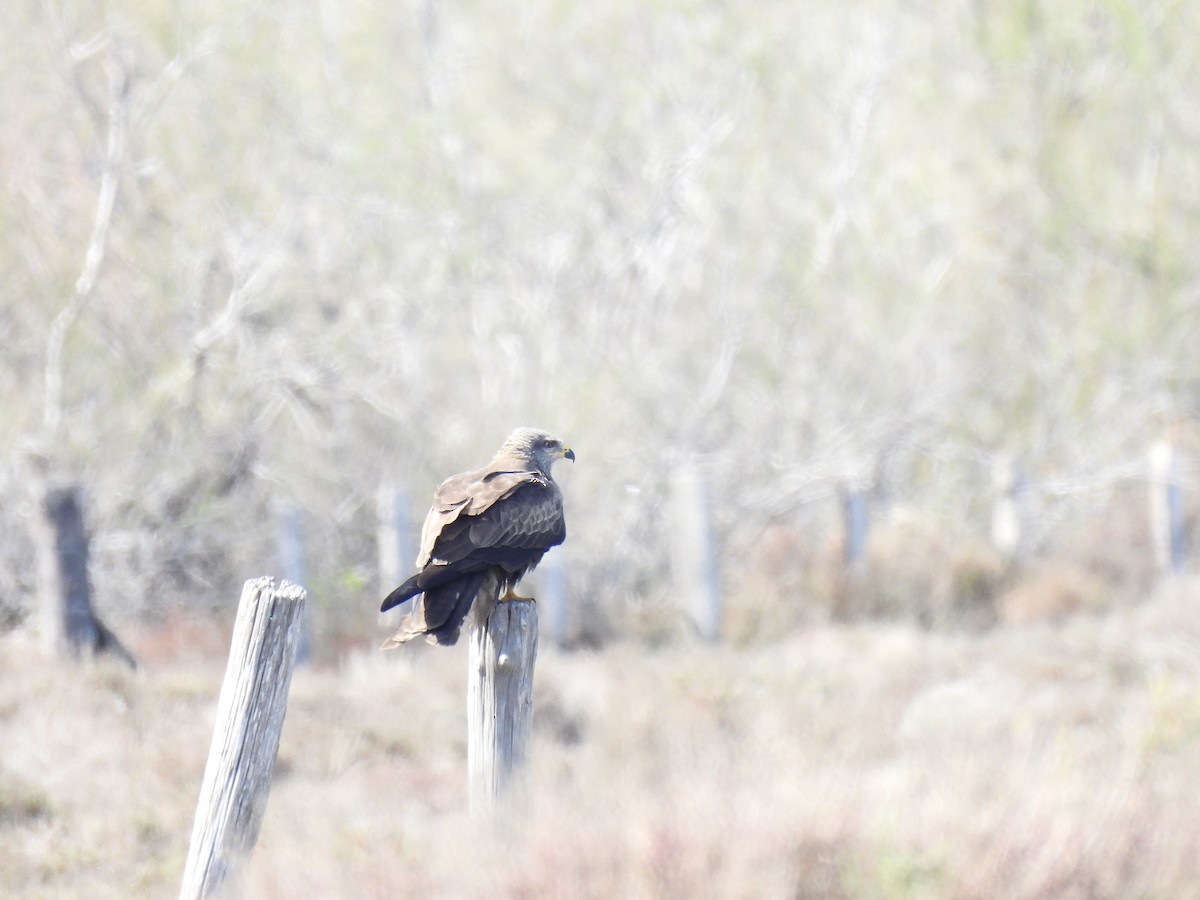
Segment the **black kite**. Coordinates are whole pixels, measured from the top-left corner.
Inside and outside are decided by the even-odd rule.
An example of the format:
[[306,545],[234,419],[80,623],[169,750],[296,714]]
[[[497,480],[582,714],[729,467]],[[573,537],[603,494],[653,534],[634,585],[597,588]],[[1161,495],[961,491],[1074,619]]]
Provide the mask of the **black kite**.
[[494,602],[520,599],[511,592],[518,581],[538,564],[546,551],[563,542],[566,537],[562,495],[550,472],[553,462],[562,458],[575,460],[574,451],[544,431],[521,427],[512,433],[488,465],[447,479],[436,490],[432,506],[424,522],[416,573],[393,591],[382,602],[382,612],[416,596],[412,611],[382,647],[389,649],[423,634],[430,643],[449,645],[456,643],[463,622],[473,603],[481,604],[476,615],[489,615]]

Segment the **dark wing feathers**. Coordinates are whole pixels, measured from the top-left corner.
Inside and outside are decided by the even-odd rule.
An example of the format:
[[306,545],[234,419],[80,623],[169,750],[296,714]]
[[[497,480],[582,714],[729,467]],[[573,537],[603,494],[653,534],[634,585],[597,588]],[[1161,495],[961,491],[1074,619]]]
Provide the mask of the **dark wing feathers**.
[[383,645],[384,650],[395,647],[420,635],[425,635],[436,644],[453,645],[458,639],[462,622],[478,594],[489,591],[494,599],[496,584],[484,570],[465,576],[461,576],[449,583],[429,590],[415,603],[412,611],[399,628]]
[[398,605],[421,591],[418,581],[421,573],[418,573],[407,580],[388,594],[381,604],[380,612],[385,612]]
[[424,523],[421,549],[417,562],[420,571],[387,596],[381,608],[385,611],[417,594],[424,594],[414,610],[409,625],[397,633],[396,640],[406,640],[418,633],[427,633],[440,643],[454,643],[461,623],[491,569],[499,567],[517,579],[538,562],[546,550],[566,540],[561,493],[555,483],[535,471],[479,470],[450,478],[437,489],[433,505]]
[[500,501],[506,499],[518,488],[532,480],[546,483],[544,478],[536,472],[493,470],[485,468],[454,476],[443,482],[435,493],[434,501],[423,525],[421,546],[416,563],[418,569],[426,566],[435,558],[447,558],[437,554],[442,548],[437,546],[444,536],[449,541],[456,532],[446,530],[464,515],[476,517],[485,513]]
[[519,487],[502,503],[497,503],[481,515],[471,518],[469,526],[469,540],[477,548],[501,546],[545,550],[562,542],[566,538],[561,494],[554,485],[544,482],[531,481]]
[[456,514],[454,520],[444,523],[431,542],[428,559],[434,566],[462,562],[476,555],[479,551],[497,547],[536,548],[543,550],[562,542],[565,536],[561,495],[554,484],[539,478],[514,485],[492,504],[477,513]]
[[478,571],[428,591],[423,603],[424,617],[424,631],[435,635],[452,630],[457,638],[458,628],[487,575],[486,571]]

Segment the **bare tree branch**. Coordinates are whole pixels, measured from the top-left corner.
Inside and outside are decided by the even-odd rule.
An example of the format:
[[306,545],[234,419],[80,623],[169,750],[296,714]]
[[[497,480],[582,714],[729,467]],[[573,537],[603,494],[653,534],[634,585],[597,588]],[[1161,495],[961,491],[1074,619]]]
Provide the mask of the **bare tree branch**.
[[811,278],[816,279],[824,273],[832,260],[838,241],[850,220],[854,179],[861,162],[872,116],[875,110],[886,65],[884,54],[880,51],[870,57],[864,77],[864,82],[854,97],[847,115],[839,155],[835,161],[833,175],[833,209],[818,234],[811,261]]
[[107,252],[109,235],[120,179],[120,172],[126,144],[129,91],[129,68],[125,61],[114,56],[108,68],[109,82],[106,153],[90,236],[82,268],[70,297],[51,323],[46,346],[44,378],[43,438],[48,440],[56,434],[61,424],[62,414],[63,353],[67,334],[91,296]]

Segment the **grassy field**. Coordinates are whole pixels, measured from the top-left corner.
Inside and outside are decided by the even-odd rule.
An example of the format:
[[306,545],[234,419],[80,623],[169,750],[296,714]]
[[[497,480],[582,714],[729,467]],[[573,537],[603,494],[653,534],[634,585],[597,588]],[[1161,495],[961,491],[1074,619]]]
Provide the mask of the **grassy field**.
[[[619,645],[594,653],[543,652],[538,670],[535,742],[527,822],[498,834],[478,831],[465,814],[464,652],[420,647],[387,656],[366,647],[349,651],[340,665],[297,672],[268,811],[245,884],[251,897],[1183,897],[1200,892],[1200,619],[1195,612],[1200,583],[1184,579],[1136,608],[1071,618],[1062,623],[957,635],[884,625],[815,626],[779,643],[747,649]],[[0,895],[23,897],[169,897],[178,889],[223,666],[222,636],[175,631],[132,638],[147,666],[136,675],[102,663],[67,671],[48,667],[16,636],[0,644]]]
[[[1200,579],[1160,582],[1150,502],[1178,513],[1193,573],[1200,541],[1200,91],[1200,3],[813,2],[500,3],[129,0],[123,3],[0,2],[0,426],[0,898],[176,896],[228,646],[229,605],[246,575],[280,570],[280,523],[298,523],[318,664],[296,674],[273,795],[245,884],[250,897],[722,897],[1175,898],[1200,894]],[[415,529],[439,480],[481,464],[518,424],[546,425],[571,443],[580,459],[562,478],[571,537],[561,552],[582,651],[541,657],[528,821],[504,834],[478,833],[465,814],[464,650],[377,652],[380,546],[381,496]],[[57,486],[80,488],[96,609],[144,665],[137,674],[103,664],[56,670],[18,630],[36,627],[38,507]],[[694,463],[706,481],[728,645],[702,649],[679,634],[674,474]],[[862,497],[871,527],[863,559],[847,568],[844,507]]]

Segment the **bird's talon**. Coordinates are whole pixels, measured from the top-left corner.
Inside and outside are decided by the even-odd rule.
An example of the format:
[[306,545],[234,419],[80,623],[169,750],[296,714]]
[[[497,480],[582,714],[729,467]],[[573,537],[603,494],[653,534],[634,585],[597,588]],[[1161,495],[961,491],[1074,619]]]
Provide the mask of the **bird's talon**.
[[536,602],[535,598],[521,596],[516,594],[511,590],[506,591],[505,595],[499,598],[498,602]]

